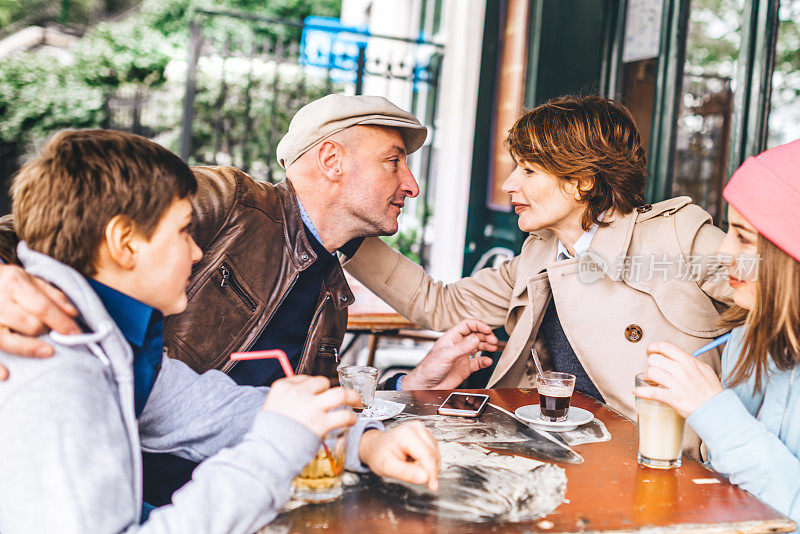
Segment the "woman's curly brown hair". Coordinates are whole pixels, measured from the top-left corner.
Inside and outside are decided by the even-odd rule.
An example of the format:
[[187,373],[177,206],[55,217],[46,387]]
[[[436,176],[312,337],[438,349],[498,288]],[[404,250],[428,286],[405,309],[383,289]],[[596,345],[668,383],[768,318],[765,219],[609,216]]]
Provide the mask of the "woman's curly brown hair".
[[583,229],[587,230],[595,223],[606,225],[597,219],[602,213],[610,209],[619,214],[626,214],[645,203],[646,171],[646,157],[634,119],[626,107],[613,100],[593,95],[581,96],[566,96],[553,99],[524,114],[510,130],[505,145],[516,162],[535,166],[543,171],[566,180],[578,180],[581,199],[588,205],[581,219]]

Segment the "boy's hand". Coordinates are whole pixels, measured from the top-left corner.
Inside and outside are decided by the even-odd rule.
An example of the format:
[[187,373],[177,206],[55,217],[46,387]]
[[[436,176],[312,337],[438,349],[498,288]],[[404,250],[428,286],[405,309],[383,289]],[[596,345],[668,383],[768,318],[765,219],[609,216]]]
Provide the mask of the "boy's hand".
[[488,357],[470,357],[478,351],[496,351],[498,346],[498,340],[489,326],[480,320],[468,319],[460,322],[441,336],[436,342],[428,354],[402,381],[402,390],[435,389],[452,389],[457,387],[473,372],[492,365],[492,359]]
[[385,432],[370,430],[363,434],[359,447],[359,456],[362,462],[370,468],[377,475],[390,477],[404,481],[427,486],[434,492],[438,489],[438,478],[440,466],[440,458],[437,441],[421,422],[412,422],[397,426]]
[[339,387],[330,389],[330,382],[326,377],[299,375],[275,381],[272,385],[261,410],[278,413],[296,421],[321,438],[330,431],[339,427],[349,427],[356,423],[357,417],[351,410],[334,410],[343,405],[356,406],[360,404],[360,397],[357,392]]
[[[77,316],[77,311],[62,292],[42,280],[32,276],[16,265],[0,265],[0,350],[17,355],[31,357],[50,357],[54,349],[45,343],[35,338],[51,329],[63,334],[77,334],[81,332],[73,319]],[[7,370],[0,365],[0,380],[7,378]]]

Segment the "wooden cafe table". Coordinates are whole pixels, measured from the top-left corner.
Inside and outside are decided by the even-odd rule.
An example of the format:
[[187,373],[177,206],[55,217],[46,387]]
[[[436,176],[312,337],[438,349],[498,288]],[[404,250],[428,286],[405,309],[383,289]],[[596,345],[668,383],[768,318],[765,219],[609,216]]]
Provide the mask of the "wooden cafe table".
[[[348,490],[340,500],[330,503],[304,506],[278,516],[263,532],[399,533],[406,534],[450,533],[599,532],[719,533],[726,532],[790,532],[796,529],[792,521],[697,462],[684,456],[682,467],[672,470],[656,470],[639,466],[636,459],[637,435],[634,423],[606,406],[576,392],[573,397],[573,405],[589,410],[604,423],[612,437],[610,441],[572,447],[585,459],[582,464],[557,464],[565,469],[567,478],[566,502],[544,518],[525,523],[482,523],[459,521],[406,510],[399,504],[360,486]],[[381,392],[383,398],[394,399],[408,404],[406,412],[432,416],[449,391],[415,391],[411,392]],[[470,390],[489,394],[491,403],[511,411],[520,406],[539,403],[536,390],[499,389],[495,390]]]

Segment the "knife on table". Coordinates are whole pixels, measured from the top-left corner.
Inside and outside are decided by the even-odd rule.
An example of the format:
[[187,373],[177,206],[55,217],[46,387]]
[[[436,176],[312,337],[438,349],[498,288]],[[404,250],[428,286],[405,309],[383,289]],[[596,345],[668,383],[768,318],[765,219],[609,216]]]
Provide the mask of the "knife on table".
[[517,425],[517,431],[530,440],[519,442],[493,442],[480,445],[487,449],[531,457],[538,460],[548,462],[553,461],[569,463],[581,463],[585,460],[570,447],[546,433],[532,427],[513,413],[489,402],[488,406],[510,417]]

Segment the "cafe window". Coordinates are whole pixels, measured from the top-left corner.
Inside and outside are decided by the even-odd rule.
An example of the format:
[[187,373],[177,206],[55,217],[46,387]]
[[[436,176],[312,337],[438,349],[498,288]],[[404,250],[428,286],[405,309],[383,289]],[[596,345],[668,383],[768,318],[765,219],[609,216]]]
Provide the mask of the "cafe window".
[[[748,157],[771,147],[800,138],[800,0],[627,0],[625,47],[619,74],[620,90],[615,93],[629,106],[642,131],[643,141],[648,148],[650,179],[647,198],[653,202],[684,194],[711,213],[716,224],[725,225],[725,205],[721,192],[735,169]],[[654,37],[660,39],[656,53],[652,42]],[[636,55],[641,49],[646,51],[642,58]]]
[[726,178],[733,106],[733,93],[736,89],[735,75],[741,47],[741,30],[744,0],[692,0],[690,6],[685,58],[678,101],[669,192],[670,196],[688,195],[696,203],[711,213],[718,224],[723,218],[721,197]]

